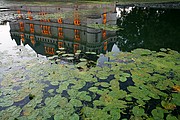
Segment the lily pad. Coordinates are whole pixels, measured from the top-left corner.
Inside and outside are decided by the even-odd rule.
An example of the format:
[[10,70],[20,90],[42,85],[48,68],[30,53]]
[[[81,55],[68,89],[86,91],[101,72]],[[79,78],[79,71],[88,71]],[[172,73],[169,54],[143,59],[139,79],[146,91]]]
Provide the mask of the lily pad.
[[175,116],[168,114],[166,118],[166,120],[178,120]]
[[70,103],[74,106],[77,107],[81,107],[82,106],[82,102],[80,100],[74,99],[72,99],[68,102]]
[[143,112],[145,112],[143,108],[136,106],[134,107],[133,107],[132,111],[135,116],[142,116],[146,114]]
[[126,82],[127,78],[125,77],[120,77],[120,81],[122,82]]

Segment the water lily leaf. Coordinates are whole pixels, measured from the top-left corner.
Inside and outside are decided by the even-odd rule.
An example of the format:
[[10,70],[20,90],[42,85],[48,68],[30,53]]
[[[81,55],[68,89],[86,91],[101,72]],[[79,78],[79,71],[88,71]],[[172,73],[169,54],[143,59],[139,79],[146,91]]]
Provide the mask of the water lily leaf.
[[146,56],[152,54],[152,51],[151,51],[147,49],[143,49],[139,48],[132,51],[133,54],[137,54],[138,56],[138,54],[142,56]]
[[83,58],[79,59],[81,62],[86,62],[88,60],[86,59]]
[[59,87],[56,91],[56,92],[61,93],[62,93],[63,90],[67,90],[67,88],[69,84],[68,82],[65,82],[61,83]]
[[65,50],[65,48],[57,48],[60,50]]
[[161,105],[166,109],[169,110],[173,110],[177,107],[176,106],[175,104],[163,101],[161,101]]
[[53,93],[54,91],[54,89],[52,89],[48,90],[49,93]]
[[128,73],[121,73],[120,76],[126,77],[130,77],[131,75]]
[[81,50],[77,50],[76,53],[81,53]]
[[180,85],[176,85],[172,87],[175,92],[180,92]]
[[109,90],[108,89],[104,89],[102,88],[96,92],[97,94],[101,95],[109,93]]
[[71,98],[76,98],[77,94],[78,94],[78,90],[74,89],[69,89],[67,92]]
[[121,110],[119,109],[112,109],[110,110],[111,120],[119,120],[121,117],[121,113],[120,115]]
[[166,120],[178,120],[176,117],[169,114],[168,114],[166,118]]
[[82,102],[80,100],[74,99],[72,99],[68,102],[70,103],[74,106],[77,107],[81,107],[82,106]]
[[105,82],[99,82],[94,85],[96,86],[100,86],[105,87],[109,87],[109,83]]
[[127,94],[126,91],[120,90],[115,90],[117,91],[113,91],[109,92],[109,95],[114,98],[118,99],[122,99],[122,98],[126,97]]
[[93,102],[94,107],[95,106],[104,106],[105,104],[103,101],[95,100]]
[[98,89],[97,87],[90,87],[88,90],[95,93],[99,90]]
[[67,103],[68,103],[68,99],[64,97],[61,97],[59,100],[59,104],[58,104],[61,108],[65,108]]
[[70,88],[74,89],[78,89],[76,90],[83,88],[86,84],[86,82],[82,80],[77,80],[79,81],[76,81],[75,85],[74,85]]
[[57,81],[52,81],[50,82],[52,86],[53,84],[54,86],[59,85],[59,82]]
[[141,116],[145,115],[144,110],[143,108],[136,106],[134,107],[133,107],[132,111],[135,116]]
[[74,57],[66,57],[67,60],[74,60]]
[[168,51],[164,48],[160,48],[160,51],[164,52]]
[[143,100],[139,99],[138,98],[137,102],[139,105],[144,106],[146,104]]
[[71,120],[79,120],[79,118],[78,114],[76,114],[74,113],[73,115],[68,118]]
[[90,54],[96,55],[96,52],[90,52]]
[[14,103],[12,99],[8,97],[2,97],[4,98],[0,98],[0,106],[3,107],[7,107],[13,105],[13,103]]
[[64,118],[63,114],[55,114],[54,116],[54,120],[64,120]]
[[77,97],[79,100],[84,101],[89,101],[90,103],[91,99],[91,98],[88,94],[87,96],[88,92],[84,91],[80,92],[78,92]]
[[153,118],[158,120],[159,119],[163,119],[164,117],[164,111],[161,109],[156,109],[158,108],[154,109],[151,111],[151,113],[153,116]]
[[121,89],[120,88],[118,80],[114,79],[110,81],[111,89],[114,91]]
[[173,103],[178,106],[180,106],[180,93],[173,93],[172,96],[172,103]]
[[30,107],[24,107],[23,110],[22,114],[25,116],[29,116],[34,110],[34,108]]
[[122,82],[126,82],[127,78],[125,77],[120,77],[120,81]]
[[63,54],[62,57],[68,57],[68,54]]

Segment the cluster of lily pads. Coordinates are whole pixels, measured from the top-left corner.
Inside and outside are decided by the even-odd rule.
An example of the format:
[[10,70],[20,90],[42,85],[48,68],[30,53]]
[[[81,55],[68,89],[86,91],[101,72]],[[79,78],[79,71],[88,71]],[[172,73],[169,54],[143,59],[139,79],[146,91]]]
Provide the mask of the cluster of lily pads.
[[[14,63],[8,62],[7,66],[12,69],[6,69],[0,77],[0,119],[5,120],[44,120],[48,119],[61,120],[65,119],[69,120],[90,119],[95,120],[99,119],[106,120],[112,119],[116,120],[119,119],[158,120],[162,119],[171,120],[176,120],[180,119],[180,111],[179,113],[180,101],[180,57],[179,53],[170,49],[161,49],[160,52],[152,51],[145,49],[136,49],[130,52],[123,52],[115,53],[111,52],[105,55],[110,61],[105,62],[106,66],[97,66],[86,69],[79,70],[77,65],[60,64],[56,64],[50,60],[43,60],[39,58],[34,58],[18,62],[14,66]],[[80,67],[86,68],[88,64],[84,64]],[[4,67],[4,60],[0,67]],[[0,57],[3,61],[6,57]],[[0,53],[2,55],[7,56],[7,54]]]
[[96,62],[99,56],[99,55],[96,54],[96,52],[85,52],[85,53],[80,50],[78,50],[74,53],[68,52],[69,51],[65,48],[59,48],[56,52],[56,54],[52,56],[50,56],[47,58],[53,62],[53,63],[60,64],[58,63],[63,64],[77,64],[75,65],[79,68],[77,69],[87,69],[92,67],[96,65]]

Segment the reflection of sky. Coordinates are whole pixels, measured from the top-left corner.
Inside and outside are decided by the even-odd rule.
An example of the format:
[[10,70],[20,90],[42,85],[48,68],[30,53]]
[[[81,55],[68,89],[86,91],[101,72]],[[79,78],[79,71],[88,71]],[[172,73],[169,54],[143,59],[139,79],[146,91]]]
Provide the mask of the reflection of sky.
[[[15,40],[12,40],[10,34],[9,30],[10,31],[9,23],[5,24],[7,25],[0,25],[0,50],[1,52],[6,51],[7,51],[9,52],[7,53],[12,55],[16,53],[17,51],[13,49],[13,48],[18,45],[16,44]],[[29,49],[31,49],[31,47],[27,45],[25,47]]]
[[112,48],[111,52],[120,52],[120,50],[116,44],[114,44]]
[[13,46],[17,46],[16,45],[15,41],[12,41],[11,38],[9,30],[10,30],[9,23],[5,24],[7,25],[0,25],[0,50],[1,52],[6,51],[7,51],[11,54],[13,54],[13,49],[12,51]]

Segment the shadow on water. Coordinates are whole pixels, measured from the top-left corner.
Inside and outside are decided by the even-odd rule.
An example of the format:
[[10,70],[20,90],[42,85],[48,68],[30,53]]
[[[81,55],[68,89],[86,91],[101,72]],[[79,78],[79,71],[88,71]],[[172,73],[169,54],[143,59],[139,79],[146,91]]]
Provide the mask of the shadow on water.
[[144,48],[157,51],[161,48],[168,48],[180,51],[180,40],[179,42],[180,36],[180,32],[179,34],[180,28],[180,18],[177,17],[178,14],[180,14],[180,10],[178,9],[163,9],[147,8],[143,8],[134,7],[131,11],[121,12],[121,16],[117,21],[117,25],[122,27],[125,29],[122,31],[118,31],[117,34],[119,37],[117,41],[118,47],[123,51],[130,51],[136,48]]

